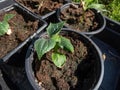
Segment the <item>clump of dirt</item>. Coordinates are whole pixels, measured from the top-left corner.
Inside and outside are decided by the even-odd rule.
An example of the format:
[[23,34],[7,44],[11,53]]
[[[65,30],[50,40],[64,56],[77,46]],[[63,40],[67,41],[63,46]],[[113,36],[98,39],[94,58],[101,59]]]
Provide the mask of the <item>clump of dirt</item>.
[[5,13],[1,13],[0,16],[0,21],[2,21],[5,14],[13,14],[15,15],[9,22],[10,27],[12,31],[12,34],[10,35],[6,35],[0,36],[0,58],[2,58],[4,56],[9,52],[19,45],[21,43],[24,41],[38,29],[38,25],[39,21],[38,20],[34,20],[34,21],[29,19],[28,16],[20,14],[19,10],[17,13],[17,10],[13,10]]
[[[97,70],[96,65],[96,57],[94,55],[95,53],[91,52],[93,51],[89,49],[89,45],[88,48],[83,42],[79,40],[79,36],[73,35],[75,34],[70,33],[70,35],[69,35],[66,33],[62,35],[70,39],[74,47],[74,53],[71,53],[67,51],[61,50],[59,51],[63,53],[67,56],[67,59],[65,64],[62,68],[58,68],[53,64],[51,60],[51,56],[52,50],[46,54],[45,54],[41,60],[38,60],[36,54],[34,55],[35,61],[33,64],[34,69],[35,71],[35,75],[37,79],[39,84],[46,90],[91,90],[91,89],[94,85],[96,81],[96,78],[95,80]],[[75,38],[71,38],[71,36],[73,37]]]
[[84,10],[82,5],[80,4],[69,4],[71,5],[67,8],[64,8],[60,13],[60,19],[64,21],[66,21],[66,26],[67,26],[75,30],[83,32],[88,32],[96,30],[96,29],[98,26],[98,21],[96,21],[96,17],[94,12],[90,9],[85,10],[87,11]]
[[63,0],[15,0],[18,2],[22,4],[28,8],[33,12],[37,14],[42,15],[48,14],[48,13],[53,11],[54,10],[58,8],[62,5],[64,5],[62,4],[66,2]]

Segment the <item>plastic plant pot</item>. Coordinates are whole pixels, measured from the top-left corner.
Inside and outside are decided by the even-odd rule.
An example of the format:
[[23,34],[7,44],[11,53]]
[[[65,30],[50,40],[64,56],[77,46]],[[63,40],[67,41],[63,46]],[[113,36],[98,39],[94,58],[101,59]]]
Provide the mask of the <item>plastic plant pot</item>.
[[97,37],[101,40],[103,41],[114,48],[120,53],[120,41],[119,43],[120,37],[120,23],[116,22],[112,20],[107,17],[105,17],[106,21],[106,26],[104,30],[102,30],[104,31],[100,33],[95,35]]
[[71,1],[69,0],[55,0],[57,1],[53,0],[40,0],[42,1],[36,0],[27,1],[19,0],[14,0],[16,3],[21,5],[29,10],[33,12],[33,14],[34,14],[43,19],[45,19],[54,14],[55,14],[57,9],[62,5],[66,3],[69,3]]
[[[17,45],[16,42],[14,42],[13,44],[8,45],[8,46],[12,46],[15,45],[15,47],[10,49],[4,53],[4,54],[2,50],[2,54],[1,54],[2,56],[0,57],[0,59],[2,59],[4,62],[7,61],[13,54],[15,54],[16,52],[19,51],[23,46],[32,40],[38,34],[48,25],[47,24],[44,20],[40,19],[31,13],[29,11],[22,7],[21,6],[15,4],[11,5],[9,7],[7,6],[6,7],[4,6],[4,8],[0,10],[0,14],[2,18],[2,15],[5,15],[5,14],[14,14],[15,16],[11,19],[11,22],[14,22],[12,24],[10,24],[10,27],[11,27],[11,25],[12,25],[13,30],[15,32],[17,31],[17,33],[13,35],[12,33],[11,35],[7,36],[6,34],[5,36],[0,36],[0,39],[2,40],[3,39],[4,43],[7,43],[7,39],[4,41],[4,39],[3,38],[5,38],[6,37],[7,38],[8,37],[8,41],[11,41],[12,42],[12,41],[17,41]],[[21,40],[16,37],[16,38],[9,40],[9,39],[11,36],[16,36],[17,34],[19,34],[18,36],[20,35],[20,38],[22,36],[23,40],[22,39]],[[7,46],[4,46],[4,44],[2,44],[2,42],[0,40],[1,48],[2,48],[2,45],[3,45],[3,47],[6,47],[4,51],[7,50]],[[24,32],[28,32],[31,31],[27,36],[27,33],[24,33]],[[22,32],[24,33],[24,35],[21,34],[21,35],[20,34]],[[27,28],[25,30],[23,28]],[[36,22],[36,23],[33,23],[33,22]],[[34,25],[36,28],[34,28]],[[21,19],[20,21],[19,19]],[[25,23],[26,25],[24,25]],[[16,29],[15,27],[17,27]],[[24,30],[23,32],[22,30]],[[5,44],[5,45],[7,45],[7,44]],[[27,30],[27,31],[24,31]],[[19,15],[17,16],[17,15]],[[30,23],[28,24],[28,23]],[[13,27],[13,26],[15,26]],[[28,28],[28,27],[30,27]],[[32,29],[34,29],[32,30]],[[25,38],[24,37],[25,36]],[[7,2],[6,2],[7,3]],[[7,8],[6,8],[7,7]],[[15,20],[16,19],[16,20]],[[23,21],[23,22],[22,22]],[[10,22],[9,22],[10,23]],[[22,25],[23,25],[23,26]],[[36,25],[36,26],[35,26]],[[34,31],[33,30],[34,30]]]
[[[78,5],[80,4],[77,4],[69,3],[64,5],[59,9],[58,9],[57,13],[57,17],[59,21],[66,21],[65,28],[69,28],[73,30],[77,30],[77,31],[87,35],[91,35],[89,36],[102,32],[106,25],[106,21],[102,14],[98,11],[97,10],[92,8],[93,9],[87,9],[86,11],[85,10],[86,16],[83,16],[85,14],[83,13],[82,13],[78,10],[79,9],[74,7],[74,5],[80,6]],[[85,22],[84,21],[87,21],[88,18],[84,19],[86,18],[83,18],[81,17],[90,17],[88,16],[87,15],[89,15],[89,12],[86,12],[88,10],[91,10],[94,14],[93,16],[96,17],[92,20],[94,21],[91,21],[92,25],[87,22]],[[75,8],[74,11],[74,14],[73,11],[71,8],[71,6],[72,4],[74,9]],[[88,24],[92,26],[86,26],[88,27],[84,26]],[[94,23],[97,23],[97,25],[96,27]],[[65,18],[64,20],[60,17],[62,17]],[[63,13],[67,13],[66,15],[64,14],[63,16]],[[67,9],[70,8],[68,12],[68,10],[65,9]],[[68,19],[66,19],[66,16],[69,16],[67,17]],[[80,21],[76,21],[78,20],[80,19]],[[92,16],[92,15],[91,14],[90,18]],[[73,18],[71,18],[71,17],[75,17]],[[94,29],[91,28],[93,27]],[[69,17],[70,15],[70,17],[69,19]],[[78,11],[75,11],[76,10]],[[82,14],[79,14],[80,13]],[[84,24],[81,24],[82,23]]]
[[7,8],[11,6],[15,3],[13,0],[0,0],[0,10],[3,9]]
[[107,27],[109,27],[112,31],[113,29],[114,33],[118,34],[120,37],[120,23],[114,20],[109,19],[111,18],[105,17],[107,24],[106,22]]
[[[95,57],[92,61],[92,62],[94,62],[93,66],[95,66],[93,71],[93,69],[92,69],[87,72],[86,71],[87,69],[88,69],[86,66],[86,70],[85,70],[84,65],[88,66],[90,65],[91,61],[91,60],[88,60],[89,64],[88,62],[89,65],[86,65],[84,61],[85,60],[81,61],[81,62],[78,66],[76,70],[76,73],[78,69],[78,75],[79,79],[77,83],[78,84],[76,88],[74,88],[74,89],[78,88],[76,89],[83,90],[98,90],[98,89],[101,84],[103,77],[104,71],[104,67],[102,58],[101,54],[102,56],[101,52],[95,43],[89,38],[85,35],[75,31],[68,29],[64,28],[66,29],[63,29],[61,33],[65,33],[65,35],[69,35],[75,38],[75,41],[77,36],[79,37],[77,39],[81,40],[85,45],[89,46],[90,51],[91,49],[92,55],[95,55]],[[25,68],[27,76],[27,77],[30,83],[35,90],[40,90],[44,88],[40,86],[42,86],[42,82],[37,81],[36,77],[34,76],[36,76],[34,70],[35,70],[34,66],[35,67],[35,51],[33,47],[34,41],[29,47],[26,55],[25,64]],[[58,83],[56,79],[53,79],[54,85],[57,86],[57,82]],[[39,38],[44,37],[45,33],[44,33],[39,36],[41,37]],[[69,89],[70,90],[72,90],[73,89],[71,85]],[[46,68],[50,69],[51,67],[48,68],[47,65],[46,64]],[[82,74],[84,71],[84,73],[85,74],[85,71],[86,72],[86,74],[86,75],[85,75]],[[89,73],[90,75],[90,76],[86,77]],[[90,81],[90,77],[93,77],[91,80]],[[49,70],[48,71],[52,73],[54,73]],[[67,89],[63,87],[65,86],[61,87],[65,89]],[[85,81],[85,77],[87,78]],[[59,89],[58,87],[55,88]],[[44,74],[43,77],[44,79]],[[82,78],[80,77],[83,76]],[[70,81],[69,84],[71,83]],[[50,86],[52,87],[51,84]],[[52,70],[54,70],[53,68]],[[60,68],[59,70],[61,70]],[[52,78],[54,78],[53,76]],[[74,66],[75,68],[75,65]],[[90,73],[91,71],[91,74]]]

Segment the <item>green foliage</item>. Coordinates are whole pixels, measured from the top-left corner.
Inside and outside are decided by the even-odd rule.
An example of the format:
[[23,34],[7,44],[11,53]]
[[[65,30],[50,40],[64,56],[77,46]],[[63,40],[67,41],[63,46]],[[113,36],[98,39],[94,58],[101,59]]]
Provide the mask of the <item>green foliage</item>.
[[39,39],[35,42],[34,47],[37,53],[39,59],[41,59],[42,56],[49,51],[54,48],[56,43],[55,42],[55,41],[51,39],[46,39],[42,38],[40,39]]
[[101,4],[97,4],[93,3],[94,4],[91,4],[87,7],[90,8],[94,8],[100,11],[101,12],[107,12],[106,8],[105,10],[105,5]]
[[62,54],[56,53],[52,53],[52,60],[55,65],[60,68],[62,67],[66,60],[66,56]]
[[119,22],[120,22],[120,0],[114,0],[111,2],[107,5],[106,4],[106,8],[107,8],[109,12],[106,12],[108,13],[104,15],[106,15],[110,18]]
[[12,14],[6,14],[4,17],[3,21],[0,22],[0,36],[1,36],[7,33],[7,32],[10,27],[8,21],[16,15]]
[[105,6],[104,4],[99,4],[98,0],[73,0],[73,2],[78,2],[82,3],[84,10],[87,10],[89,8],[94,8],[102,12],[105,11],[106,11]]
[[99,4],[100,3],[104,4],[106,9],[107,9],[107,12],[104,12],[102,13],[112,19],[117,21],[120,22],[120,0],[99,0]]
[[89,8],[94,8],[102,12],[105,11],[106,11],[105,6],[104,4],[100,4],[99,5],[98,0],[85,0],[81,1],[84,2],[84,8],[85,10]]
[[71,52],[74,52],[74,48],[69,39],[66,38],[60,35],[59,34],[64,24],[64,22],[59,22],[61,23],[55,23],[57,24],[50,23],[50,24],[47,28],[47,32],[48,36],[47,40],[46,38],[41,38],[35,41],[34,46],[35,50],[37,53],[39,60],[41,59],[43,55],[53,49],[54,52],[53,52],[51,57],[53,62],[57,67],[61,68],[64,64],[66,60],[66,56],[63,54],[59,52],[58,51],[59,48],[61,48],[65,50],[67,50]]
[[59,31],[60,33],[62,26],[63,28],[64,22],[60,22],[62,23],[58,23],[56,24],[50,23],[50,24],[47,28],[47,32],[50,37],[52,37],[54,35],[59,34]]
[[74,52],[74,48],[71,43],[70,40],[64,37],[61,37],[61,42],[59,44],[60,47],[64,49],[66,49],[71,52]]

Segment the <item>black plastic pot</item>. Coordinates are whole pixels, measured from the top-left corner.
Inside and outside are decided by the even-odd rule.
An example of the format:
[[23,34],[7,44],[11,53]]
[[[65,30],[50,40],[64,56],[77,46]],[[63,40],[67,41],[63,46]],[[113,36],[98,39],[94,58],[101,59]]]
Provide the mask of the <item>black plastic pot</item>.
[[[95,13],[96,19],[97,22],[98,20],[98,24],[99,24],[97,28],[96,29],[96,30],[89,32],[80,32],[87,35],[92,35],[102,32],[106,25],[106,21],[102,14],[98,11],[95,9],[90,9]],[[59,9],[58,9],[57,13],[57,17],[59,21],[63,21],[62,20],[60,17],[61,12],[65,9],[70,7],[71,4],[73,4],[73,3],[69,3],[64,5]],[[66,29],[67,28],[68,28],[72,29],[67,25],[64,25]],[[76,3],[76,5],[77,5],[77,4]]]
[[[40,15],[33,12],[32,13],[43,19],[45,19],[52,15],[56,13],[56,9],[44,15]],[[22,6],[30,11],[31,11],[27,6],[23,5],[16,0],[14,0],[16,4],[18,4]],[[71,1],[69,0],[63,0],[65,4],[66,3],[69,3]]]
[[[1,58],[0,59],[1,59],[5,62],[14,54],[19,50],[26,44],[29,42],[38,34],[47,26],[47,24],[44,20],[40,19],[34,15],[24,8],[16,4],[12,1],[10,0],[9,3],[11,1],[12,4],[5,6],[7,4],[3,5],[3,7],[0,11],[0,13],[5,13],[9,11],[14,10],[22,15],[25,15],[23,16],[24,18],[24,19],[29,17],[31,20],[38,20],[39,22],[39,26],[35,33],[34,33],[28,37],[25,41],[19,44],[16,48],[12,50],[8,53],[6,54],[8,55],[6,55]],[[3,3],[5,3],[9,2],[7,1],[5,2]],[[0,4],[2,4],[1,2]]]
[[97,37],[108,44],[109,45],[116,49],[120,54],[120,23],[116,22],[112,20],[107,17],[105,17],[106,19],[106,27],[103,31],[103,32],[100,33],[95,36]]
[[0,10],[3,9],[8,8],[14,4],[14,1],[12,0],[0,0]]
[[106,20],[107,24],[106,22],[107,28],[108,26],[111,30],[115,31],[113,32],[120,36],[120,23],[114,20],[109,19],[111,18],[106,17],[105,16]]
[[[64,32],[69,34],[72,35],[73,33],[77,35],[79,35],[79,39],[83,41],[83,43],[85,43],[88,47],[89,45],[89,48],[93,50],[93,52],[96,57],[95,61],[96,63],[96,70],[95,74],[96,74],[94,78],[95,82],[94,83],[92,82],[86,82],[91,85],[89,88],[86,88],[87,84],[83,87],[83,90],[98,90],[98,89],[101,84],[103,77],[104,71],[104,67],[102,58],[102,54],[101,52],[95,43],[89,38],[83,34],[80,33],[69,29],[67,29],[66,28],[62,30],[63,34]],[[34,66],[32,66],[34,59],[33,54],[34,56],[34,50],[33,46],[34,42],[29,46],[26,56],[25,63],[25,68],[27,76],[28,79],[30,83],[34,89],[35,90],[41,90],[41,88],[35,80],[37,79],[35,78],[33,69],[32,67]],[[41,35],[43,35],[42,33]]]

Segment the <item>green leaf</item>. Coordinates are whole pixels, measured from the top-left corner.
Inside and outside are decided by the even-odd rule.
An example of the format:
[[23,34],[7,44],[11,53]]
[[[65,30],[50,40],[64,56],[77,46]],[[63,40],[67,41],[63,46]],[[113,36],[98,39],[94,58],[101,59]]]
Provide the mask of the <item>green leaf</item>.
[[9,28],[9,24],[7,22],[3,21],[4,22],[0,22],[0,36],[4,35],[8,30]]
[[66,60],[66,56],[58,53],[52,53],[52,60],[55,65],[60,68],[63,66]]
[[101,4],[91,4],[87,7],[90,8],[94,8],[102,12],[103,11],[108,11],[105,9],[105,5]]
[[55,23],[50,23],[50,24],[47,28],[47,32],[50,37],[51,37],[56,34],[58,34],[61,30],[64,24],[64,22],[58,22],[60,23],[57,23],[53,24]]
[[58,35],[54,35],[50,38],[56,42],[61,42],[61,37]]
[[4,19],[4,21],[8,22],[8,21],[16,15],[13,14],[5,14]]
[[39,60],[40,60],[43,55],[55,47],[56,44],[54,40],[50,39],[46,39],[42,38],[43,39],[39,39],[35,41],[34,46],[35,49],[37,53]]
[[10,27],[8,21],[15,16],[13,15],[15,14],[7,14],[4,16],[4,20],[1,22],[0,23],[0,36],[4,35],[6,32],[7,34],[7,32]]
[[85,4],[83,8],[84,8],[84,10],[88,9],[89,8],[94,8],[99,10],[100,11],[105,11],[105,7],[103,8],[104,5],[103,4],[99,4],[98,0],[83,0],[83,1]]
[[61,42],[59,44],[60,47],[64,49],[66,49],[71,52],[74,52],[74,48],[70,40],[66,38],[61,36]]

